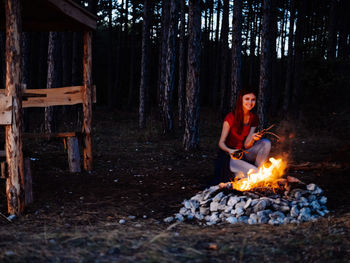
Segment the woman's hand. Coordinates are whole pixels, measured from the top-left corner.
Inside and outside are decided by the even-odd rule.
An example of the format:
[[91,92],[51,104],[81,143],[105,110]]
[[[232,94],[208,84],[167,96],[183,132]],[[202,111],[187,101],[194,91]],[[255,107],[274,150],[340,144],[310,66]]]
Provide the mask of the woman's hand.
[[240,150],[238,149],[229,149],[228,153],[230,154],[228,155],[231,155],[236,152]]
[[262,134],[258,132],[259,133],[253,133],[253,136],[252,137],[254,141],[257,141],[261,139],[262,135]]

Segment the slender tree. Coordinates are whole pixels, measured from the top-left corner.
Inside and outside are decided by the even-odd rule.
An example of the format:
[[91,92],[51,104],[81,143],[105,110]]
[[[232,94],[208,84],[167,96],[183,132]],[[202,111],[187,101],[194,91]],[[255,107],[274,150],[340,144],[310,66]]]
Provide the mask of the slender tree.
[[231,91],[230,108],[233,109],[234,104],[241,88],[241,70],[242,64],[241,59],[242,31],[241,24],[242,26],[242,8],[243,0],[234,0],[234,14],[232,22],[232,39],[233,37],[232,44],[232,72]]
[[263,127],[265,123],[265,103],[266,97],[265,99],[266,92],[271,84],[271,54],[270,56],[271,50],[271,44],[270,42],[271,38],[270,33],[271,35],[271,0],[264,0],[263,9],[262,33],[262,42],[261,53],[260,72],[259,89],[258,102],[258,112],[260,120],[260,125]]
[[185,60],[185,26],[186,28],[185,21],[185,0],[180,0],[180,19],[181,23],[180,30],[179,51],[179,72],[178,93],[178,109],[179,127],[182,127],[184,122],[184,118],[185,96],[185,85],[186,81]]
[[142,50],[141,73],[141,78],[139,94],[139,128],[146,128],[146,117],[145,113],[146,101],[146,95],[149,89],[149,70],[148,63],[149,59],[150,39],[150,34],[151,26],[150,21],[151,17],[151,6],[152,0],[144,0],[143,24],[142,37]]
[[175,69],[176,47],[176,41],[178,18],[178,13],[177,0],[171,0],[170,7],[170,12],[169,27],[167,43],[167,50],[165,74],[164,99],[162,102],[163,114],[162,112],[163,120],[163,133],[167,133],[173,131],[173,96],[175,76]]
[[226,101],[225,99],[227,95],[227,80],[228,72],[227,68],[228,62],[228,49],[229,51],[228,44],[228,40],[229,18],[229,0],[224,0],[223,11],[222,23],[221,32],[221,37],[220,41],[221,45],[221,54],[220,87],[220,110],[223,114],[224,110]]
[[[57,83],[57,62],[55,62],[56,57],[55,55],[57,49],[58,41],[58,33],[56,32],[50,32],[49,36],[48,49],[48,57],[47,66],[48,70],[47,75],[47,84],[46,88],[49,89],[55,87]],[[53,107],[46,107],[45,110],[45,130],[47,133],[51,133],[55,130],[54,123],[54,116]]]
[[287,71],[284,96],[283,111],[285,115],[288,112],[289,108],[291,90],[293,73],[294,65],[294,57],[293,53],[294,49],[293,44],[294,40],[294,36],[295,4],[295,0],[290,0],[290,19],[289,23],[288,44],[288,48]]
[[189,150],[197,148],[199,144],[199,108],[200,110],[199,99],[200,85],[199,81],[200,69],[201,34],[201,13],[200,0],[189,0],[189,29],[188,52],[188,61],[186,89],[186,102],[185,125],[185,130],[183,143],[185,150]]
[[337,0],[330,0],[330,12],[329,17],[328,36],[327,56],[328,59],[334,59],[336,56],[336,52],[337,38],[336,33],[337,35],[336,28],[336,22],[337,16],[336,18],[337,12]]

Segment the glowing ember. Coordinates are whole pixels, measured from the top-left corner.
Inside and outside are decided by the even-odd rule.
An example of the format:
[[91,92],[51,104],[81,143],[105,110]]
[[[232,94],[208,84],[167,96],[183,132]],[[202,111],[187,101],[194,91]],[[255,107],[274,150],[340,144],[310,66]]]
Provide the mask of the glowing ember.
[[252,169],[248,173],[248,177],[231,183],[233,188],[234,189],[240,191],[247,191],[254,188],[264,187],[268,187],[273,189],[278,188],[278,181],[283,175],[284,171],[286,167],[286,162],[280,159],[269,158],[270,163],[266,163],[261,167],[256,174]]

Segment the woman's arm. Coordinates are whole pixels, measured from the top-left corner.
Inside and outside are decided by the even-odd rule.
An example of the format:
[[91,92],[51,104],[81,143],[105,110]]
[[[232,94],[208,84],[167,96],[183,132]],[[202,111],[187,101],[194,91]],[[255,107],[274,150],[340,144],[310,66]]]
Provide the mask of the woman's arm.
[[258,134],[260,133],[255,133],[256,127],[251,127],[250,131],[244,143],[244,147],[247,149],[252,147],[255,141],[257,141],[261,139],[262,135]]
[[225,142],[230,130],[230,127],[228,122],[226,121],[224,121],[222,131],[218,145],[220,149],[221,149],[229,154],[231,154],[236,151],[238,150],[236,149],[232,149],[226,146]]

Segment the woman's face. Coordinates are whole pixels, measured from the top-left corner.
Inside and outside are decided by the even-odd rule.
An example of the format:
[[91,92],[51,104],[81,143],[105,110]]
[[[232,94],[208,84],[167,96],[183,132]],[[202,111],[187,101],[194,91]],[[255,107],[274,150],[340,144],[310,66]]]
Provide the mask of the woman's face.
[[256,96],[252,93],[247,93],[249,94],[245,94],[242,98],[243,110],[245,111],[249,111],[253,109],[256,103]]

